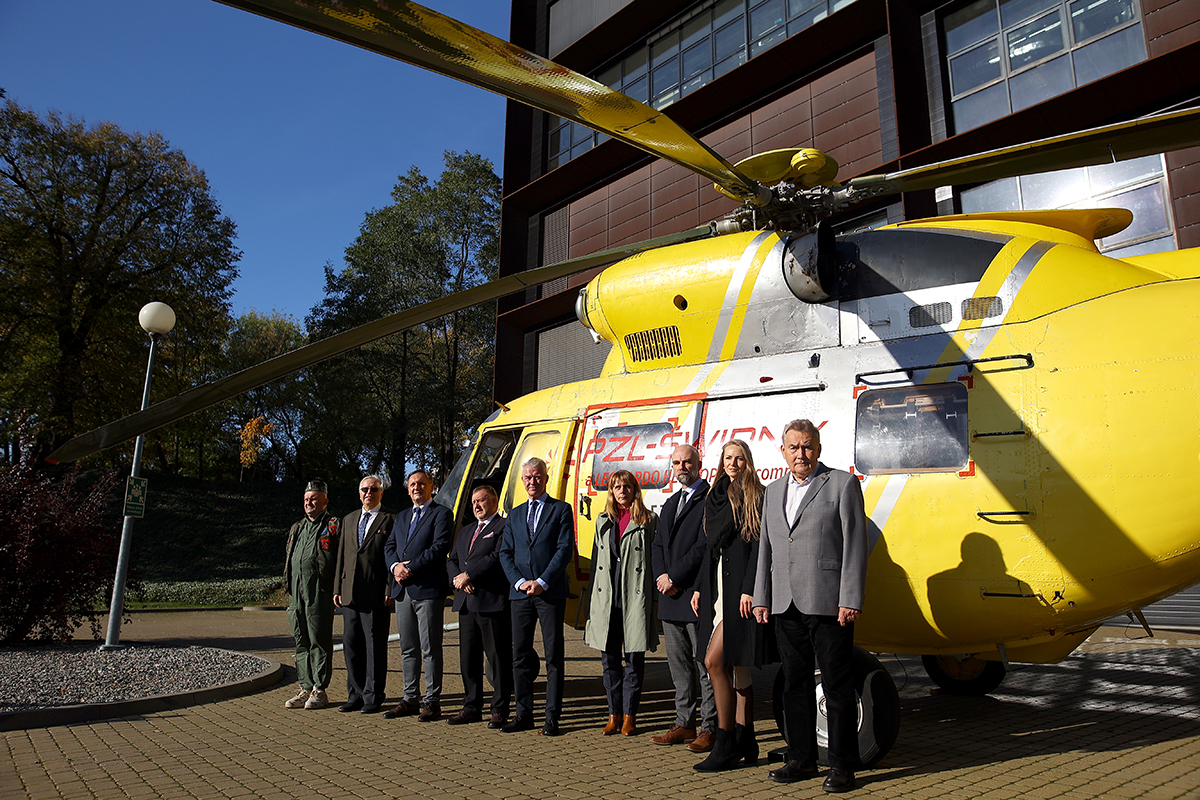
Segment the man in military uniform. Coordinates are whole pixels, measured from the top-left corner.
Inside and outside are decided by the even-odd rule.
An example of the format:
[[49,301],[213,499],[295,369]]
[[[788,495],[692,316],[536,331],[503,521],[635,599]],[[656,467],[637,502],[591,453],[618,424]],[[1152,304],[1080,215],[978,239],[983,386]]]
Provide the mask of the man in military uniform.
[[331,679],[333,640],[333,585],[339,547],[339,519],[327,510],[328,501],[326,484],[318,479],[308,482],[303,499],[305,518],[291,526],[287,537],[284,582],[290,596],[288,615],[296,645],[295,660],[299,677],[300,691],[284,705],[288,708],[320,709],[328,705],[326,689]]

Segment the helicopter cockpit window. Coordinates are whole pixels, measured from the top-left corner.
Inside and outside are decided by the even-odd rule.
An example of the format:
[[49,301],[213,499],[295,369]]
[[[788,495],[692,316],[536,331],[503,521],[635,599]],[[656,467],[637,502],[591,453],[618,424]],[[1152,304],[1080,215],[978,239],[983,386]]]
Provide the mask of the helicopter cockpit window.
[[619,426],[601,429],[591,443],[589,453],[592,457],[592,487],[598,491],[607,490],[610,476],[620,470],[628,470],[634,474],[643,490],[655,490],[664,488],[672,477],[669,458],[670,451],[678,444],[673,437],[678,435],[670,423]]
[[857,469],[864,474],[958,471],[966,467],[969,455],[968,443],[967,390],[961,382],[929,386],[910,386],[866,391],[859,395],[857,403],[855,462]]

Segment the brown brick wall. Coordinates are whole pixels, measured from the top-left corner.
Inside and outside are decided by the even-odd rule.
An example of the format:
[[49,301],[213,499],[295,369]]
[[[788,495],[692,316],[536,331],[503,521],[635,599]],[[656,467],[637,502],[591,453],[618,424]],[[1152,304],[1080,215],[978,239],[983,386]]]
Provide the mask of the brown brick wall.
[[1142,0],[1143,16],[1150,57],[1157,56],[1200,39],[1200,3],[1195,0]]
[[[869,53],[799,88],[703,137],[704,143],[734,164],[754,153],[786,148],[810,146],[825,150],[838,161],[843,179],[877,166],[883,161],[874,54]],[[711,183],[674,164],[659,160],[569,205],[569,254],[574,258],[622,244],[690,229],[735,209],[737,204],[719,194]]]
[[1173,209],[1177,234],[1178,248],[1200,247],[1200,147],[1165,154],[1166,158]]

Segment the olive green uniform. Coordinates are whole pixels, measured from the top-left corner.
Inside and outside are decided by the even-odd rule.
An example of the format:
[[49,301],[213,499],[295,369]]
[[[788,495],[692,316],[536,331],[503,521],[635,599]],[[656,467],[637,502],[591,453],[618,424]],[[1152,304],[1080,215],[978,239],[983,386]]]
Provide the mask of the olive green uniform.
[[301,688],[308,690],[315,688],[326,689],[331,681],[333,640],[333,586],[339,543],[339,519],[327,510],[314,521],[305,518],[293,525],[288,533],[285,564],[285,583],[290,595],[288,615],[296,646],[295,659]]

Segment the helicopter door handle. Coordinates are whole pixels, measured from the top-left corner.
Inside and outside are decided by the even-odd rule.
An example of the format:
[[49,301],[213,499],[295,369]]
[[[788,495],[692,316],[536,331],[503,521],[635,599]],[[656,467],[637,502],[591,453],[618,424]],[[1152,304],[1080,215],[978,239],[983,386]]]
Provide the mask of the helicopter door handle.
[[1020,517],[1033,518],[1033,511],[1023,510],[1013,510],[1011,511],[1003,511],[995,512],[977,511],[977,516],[986,521],[1001,523],[1006,522],[1019,522],[1023,520],[1010,520],[991,519],[994,517]]
[[579,497],[579,515],[589,520],[592,520],[591,511],[591,496],[584,495]]
[[1030,431],[1023,429],[1016,430],[989,432],[972,432],[971,437],[972,441],[983,438],[998,437],[1019,436],[1027,438],[1030,436]]

